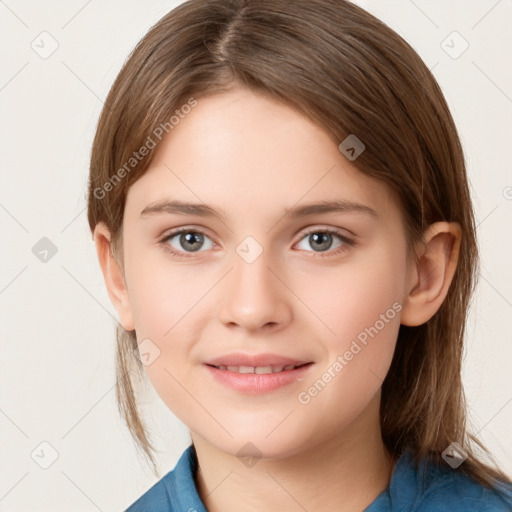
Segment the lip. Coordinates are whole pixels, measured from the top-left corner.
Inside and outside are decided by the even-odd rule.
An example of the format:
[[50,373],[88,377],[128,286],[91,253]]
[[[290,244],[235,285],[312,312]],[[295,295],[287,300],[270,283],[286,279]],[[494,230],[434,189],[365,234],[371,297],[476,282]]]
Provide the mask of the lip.
[[205,362],[206,365],[219,366],[223,365],[228,366],[247,366],[258,367],[273,366],[302,365],[313,361],[307,360],[301,360],[271,353],[255,354],[233,353],[211,359]]
[[[207,361],[204,365],[209,374],[219,383],[235,391],[250,394],[262,394],[271,392],[292,384],[301,381],[314,365],[313,361],[306,361],[270,354],[249,355],[245,354],[230,354]],[[218,368],[215,366],[251,366],[255,367],[274,366],[288,366],[286,365],[301,365],[297,368],[268,374],[240,373]]]

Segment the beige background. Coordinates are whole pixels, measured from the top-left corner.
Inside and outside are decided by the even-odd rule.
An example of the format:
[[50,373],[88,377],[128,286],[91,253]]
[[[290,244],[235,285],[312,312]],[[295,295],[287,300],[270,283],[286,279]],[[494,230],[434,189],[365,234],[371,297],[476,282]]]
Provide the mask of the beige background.
[[[2,350],[0,373],[0,512],[121,511],[158,480],[138,457],[128,432],[117,416],[114,388],[114,329],[116,314],[106,293],[86,219],[85,204],[89,151],[103,100],[128,53],[151,26],[180,1],[49,1],[8,0],[0,2],[0,150],[1,160],[0,215],[2,238],[0,253],[0,303]],[[510,372],[512,357],[512,285],[510,224],[512,220],[511,130],[512,126],[512,71],[510,67],[512,7],[510,0],[414,0],[371,0],[357,2],[391,26],[416,49],[437,77],[453,112],[466,153],[475,202],[482,261],[481,280],[471,313],[464,377],[473,425],[508,473],[512,474],[512,390]],[[147,415],[161,452],[158,461],[162,476],[173,467],[190,440],[186,428],[178,422],[149,387],[146,394]],[[45,236],[57,252],[44,263],[34,255],[33,248]],[[50,463],[53,449],[58,457],[46,470],[34,461]],[[59,46],[53,54],[43,59],[39,53],[52,50],[52,44]],[[466,52],[453,59],[464,47],[468,43]]]

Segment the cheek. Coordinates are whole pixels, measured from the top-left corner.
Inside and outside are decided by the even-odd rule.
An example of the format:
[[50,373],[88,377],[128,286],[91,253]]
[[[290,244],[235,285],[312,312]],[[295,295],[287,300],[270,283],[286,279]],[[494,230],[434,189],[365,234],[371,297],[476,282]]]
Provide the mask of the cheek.
[[386,332],[389,324],[399,325],[399,315],[393,305],[401,302],[406,273],[404,252],[401,247],[382,244],[374,244],[375,248],[371,250],[366,250],[356,257],[341,263],[338,267],[332,267],[314,278],[310,285],[301,287],[305,291],[304,300],[329,329],[324,329],[328,339],[333,341],[328,343],[334,348],[342,348],[367,327],[374,325],[391,308],[386,318]]
[[318,370],[319,390],[327,382],[324,403],[341,400],[347,409],[354,412],[372,398],[382,384],[391,363],[400,324],[401,302],[405,276],[405,258],[401,247],[379,244],[374,251],[366,251],[363,257],[355,258],[348,265],[341,265],[316,281],[316,287],[308,287],[307,300],[317,315],[329,329],[321,329],[325,333],[321,339],[327,349],[328,359]]
[[151,361],[144,366],[144,370],[156,391],[169,408],[183,421],[187,423],[190,410],[190,396],[200,396],[201,391],[199,383],[188,377],[194,369],[194,358],[190,355],[194,347],[194,341],[200,339],[204,326],[201,319],[206,318],[204,308],[208,306],[206,295],[218,279],[215,275],[198,276],[197,271],[191,266],[173,264],[163,253],[157,257],[152,254],[139,254],[134,248],[132,255],[131,266],[126,262],[128,286],[132,311],[139,344],[147,339],[151,340],[151,344],[141,346],[149,349]]
[[[174,338],[182,325],[189,323],[188,315],[194,315],[196,306],[200,303],[202,298],[215,283],[215,276],[210,276],[206,273],[199,276],[193,265],[178,265],[162,250],[149,251],[145,254],[138,254],[134,251],[133,263],[129,277],[128,285],[131,305],[138,337],[142,335],[164,341]],[[189,338],[192,333],[189,330]]]

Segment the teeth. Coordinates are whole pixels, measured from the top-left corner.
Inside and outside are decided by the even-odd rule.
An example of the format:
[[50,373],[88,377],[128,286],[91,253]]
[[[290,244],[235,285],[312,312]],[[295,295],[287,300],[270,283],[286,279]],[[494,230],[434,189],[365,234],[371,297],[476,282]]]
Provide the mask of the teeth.
[[269,374],[273,372],[272,367],[268,366],[266,367],[255,367],[254,369],[254,373],[259,374]]
[[232,372],[244,374],[250,373],[261,374],[265,374],[276,373],[284,371],[293,370],[296,366],[292,364],[285,366],[267,366],[263,367],[241,366],[233,366],[219,365],[217,368],[221,370],[226,370]]
[[[254,373],[254,369],[255,370],[253,367],[245,366],[241,366],[238,368],[238,372],[241,373]],[[235,371],[230,368],[233,368],[228,366],[228,370],[233,371]]]

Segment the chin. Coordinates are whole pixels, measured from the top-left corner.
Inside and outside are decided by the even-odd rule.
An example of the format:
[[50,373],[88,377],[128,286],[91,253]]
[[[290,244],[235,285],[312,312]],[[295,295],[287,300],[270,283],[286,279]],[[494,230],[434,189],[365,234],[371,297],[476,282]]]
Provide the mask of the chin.
[[228,428],[229,432],[233,435],[233,439],[227,435],[222,436],[222,439],[216,438],[205,437],[206,441],[214,446],[219,450],[230,455],[242,458],[255,459],[284,459],[297,454],[305,450],[313,442],[304,435],[304,431],[295,433],[289,427],[287,428],[283,425],[278,427],[269,435],[272,429],[258,429],[256,425],[249,429],[235,431]]

